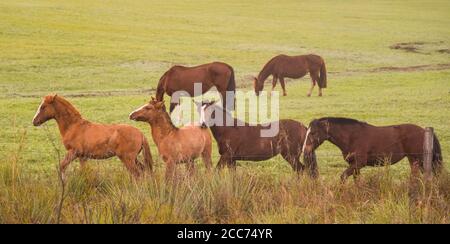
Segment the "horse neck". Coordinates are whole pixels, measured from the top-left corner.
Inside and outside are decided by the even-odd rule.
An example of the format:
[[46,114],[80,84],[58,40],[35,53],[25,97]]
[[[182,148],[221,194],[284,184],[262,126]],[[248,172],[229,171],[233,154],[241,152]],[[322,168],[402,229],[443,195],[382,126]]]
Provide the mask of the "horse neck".
[[348,152],[349,140],[348,132],[348,128],[349,127],[341,125],[332,124],[328,125],[331,127],[328,132],[327,131],[329,137],[328,141],[335,145],[343,152]]
[[163,138],[164,138],[172,132],[178,129],[173,125],[169,116],[166,112],[163,112],[162,114],[153,120],[149,121],[149,122],[151,126],[152,136],[154,140],[157,145],[157,147]]
[[63,137],[66,134],[70,127],[74,126],[73,125],[81,123],[83,120],[80,114],[79,113],[72,105],[68,104],[56,103],[58,104],[55,108],[56,112],[55,119],[58,125],[59,131],[60,129],[60,133]]
[[272,62],[274,60],[270,60],[263,68],[258,75],[258,81],[262,83],[266,82],[265,81],[272,72],[273,65]]
[[156,94],[156,98],[158,101],[162,101],[164,96],[165,90],[165,83],[167,72],[160,78],[160,79],[157,86]]

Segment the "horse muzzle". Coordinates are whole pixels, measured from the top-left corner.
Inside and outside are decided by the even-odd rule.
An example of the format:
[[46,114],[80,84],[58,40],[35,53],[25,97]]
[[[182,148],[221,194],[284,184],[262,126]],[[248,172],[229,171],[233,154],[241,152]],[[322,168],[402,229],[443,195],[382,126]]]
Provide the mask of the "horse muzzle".
[[34,126],[37,126],[35,127],[42,125],[42,122],[39,120],[33,120],[32,122]]

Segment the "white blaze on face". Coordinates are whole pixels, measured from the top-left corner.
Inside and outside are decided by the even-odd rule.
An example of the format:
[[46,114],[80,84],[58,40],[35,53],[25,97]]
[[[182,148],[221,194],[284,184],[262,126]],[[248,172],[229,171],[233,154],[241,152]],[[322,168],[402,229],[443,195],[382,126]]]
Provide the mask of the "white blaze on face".
[[42,106],[44,102],[45,101],[42,101],[37,110],[35,114],[35,116],[34,116],[32,121],[34,121],[39,114]]
[[206,124],[205,111],[207,106],[206,104],[201,107],[200,116],[200,123],[203,124],[203,123]]
[[147,105],[144,105],[140,107],[129,114],[129,116],[130,118],[132,114],[138,111],[139,111],[145,107]]
[[307,128],[309,129],[307,130],[305,139],[302,150],[302,153],[303,155],[306,147],[306,144],[308,139],[309,133],[310,135],[311,128]]

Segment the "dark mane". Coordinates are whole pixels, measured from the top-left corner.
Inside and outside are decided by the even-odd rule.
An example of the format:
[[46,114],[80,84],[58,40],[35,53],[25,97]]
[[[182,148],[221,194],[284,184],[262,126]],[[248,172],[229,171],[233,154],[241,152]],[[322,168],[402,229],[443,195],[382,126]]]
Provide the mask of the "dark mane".
[[319,121],[327,121],[334,124],[367,124],[366,122],[360,121],[355,119],[339,117],[322,117],[324,118],[320,118]]

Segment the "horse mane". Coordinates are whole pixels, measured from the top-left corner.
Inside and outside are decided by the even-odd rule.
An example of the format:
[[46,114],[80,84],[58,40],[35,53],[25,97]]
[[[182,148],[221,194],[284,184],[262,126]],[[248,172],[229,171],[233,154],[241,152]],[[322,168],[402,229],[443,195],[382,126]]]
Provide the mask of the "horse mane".
[[263,68],[258,75],[258,81],[263,83],[268,77],[272,72],[271,72],[273,68],[274,60],[277,56],[271,59],[265,64]]
[[164,94],[165,90],[164,85],[165,87],[164,81],[169,72],[171,71],[173,67],[172,67],[161,76],[158,83],[156,91],[156,98],[158,101],[162,101],[163,99]]
[[79,111],[68,101],[64,98],[60,96],[56,95],[54,98],[55,100],[53,101],[56,101],[63,105],[66,111],[65,112],[69,114],[74,116],[81,117],[81,115]]
[[[180,129],[174,125],[171,119],[169,114],[166,110],[165,106],[164,104],[160,111],[161,116],[160,117],[166,121],[167,121],[169,126],[176,130]],[[161,101],[153,100],[153,98],[148,102],[153,105]]]
[[368,124],[365,122],[354,119],[341,117],[322,117],[324,118],[320,118],[319,121],[327,121],[334,124]]

